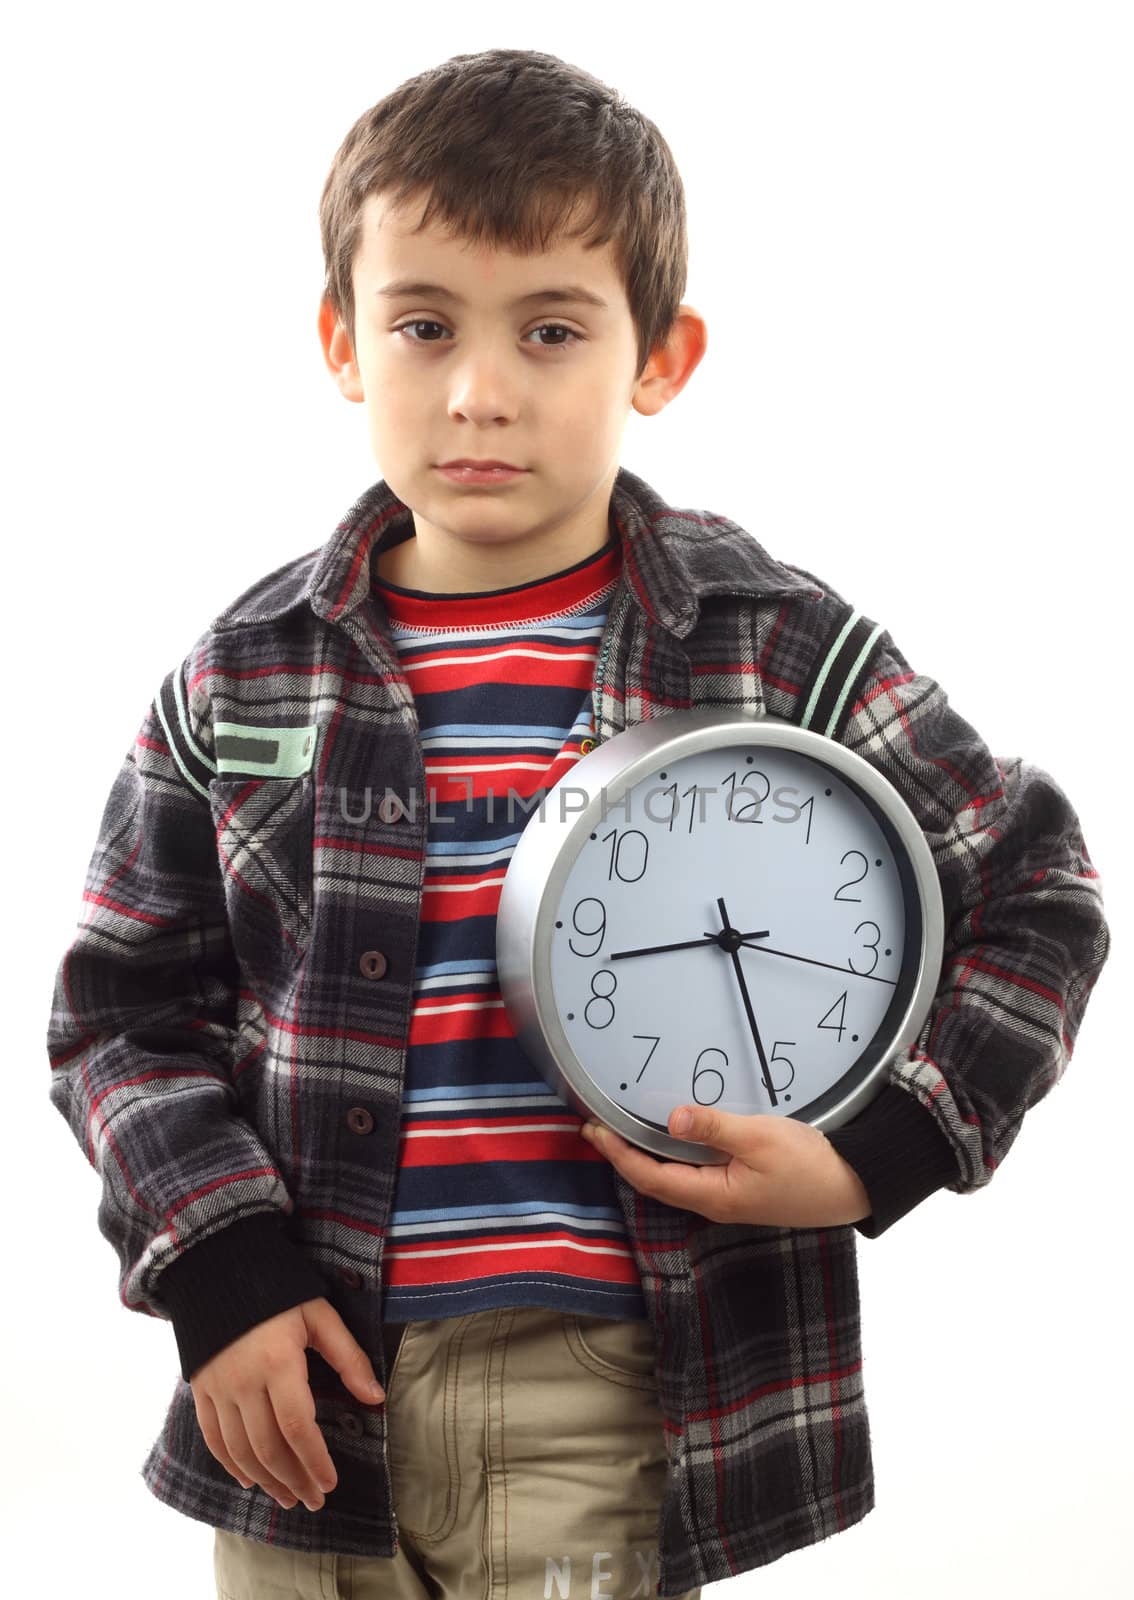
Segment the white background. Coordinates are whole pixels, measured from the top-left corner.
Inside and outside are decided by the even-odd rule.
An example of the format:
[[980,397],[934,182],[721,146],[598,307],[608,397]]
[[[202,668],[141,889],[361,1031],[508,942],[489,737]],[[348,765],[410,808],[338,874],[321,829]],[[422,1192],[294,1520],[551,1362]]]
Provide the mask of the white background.
[[3,68],[5,508],[8,882],[3,1202],[7,1248],[2,1477],[6,1572],[26,1571],[20,1593],[212,1596],[212,1531],[157,1503],[138,1476],[178,1374],[172,1328],[119,1305],[115,1254],[96,1228],[98,1180],[49,1099],[45,1034],[54,972],[77,925],[84,874],[110,786],[158,683],[218,611],[257,576],[319,545],[378,470],[367,445],[364,408],[344,402],[324,368],[314,321],[323,271],[316,212],[325,171],[353,119],[409,76],[455,54],[504,45],[545,50],[588,68],[660,125],[686,184],[692,250],[686,299],[708,320],[708,352],[685,391],[655,419],[631,413],[622,460],[672,502],[729,514],[779,557],[815,571],[891,632],[916,669],[933,674],[998,755],[1018,754],[1052,772],[1079,811],[1115,939],[1064,1081],[1034,1110],[990,1186],[968,1198],[941,1191],[859,1252],[878,1506],[845,1534],[733,1579],[730,1594],[755,1598],[1127,1595],[1131,1592],[1129,1306],[1128,748],[1132,401],[1132,26],[1124,4],[903,3],[875,4],[493,7],[25,5],[7,19]]

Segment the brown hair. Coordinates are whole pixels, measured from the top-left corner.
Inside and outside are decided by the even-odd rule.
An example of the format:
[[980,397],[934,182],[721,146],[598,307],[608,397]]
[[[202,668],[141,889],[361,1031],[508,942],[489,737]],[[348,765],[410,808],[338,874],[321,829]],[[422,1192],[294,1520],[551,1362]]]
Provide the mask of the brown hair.
[[532,253],[566,228],[576,206],[583,207],[583,223],[566,234],[596,248],[611,240],[638,335],[638,377],[654,349],[672,330],[687,280],[687,233],[683,186],[671,152],[656,125],[590,73],[543,52],[503,48],[455,56],[405,82],[355,120],[337,152],[323,188],[319,214],[326,273],[324,295],[355,343],[355,311],[351,272],[360,234],[360,212],[369,194],[389,193],[398,205],[421,192],[429,195],[417,232],[437,214],[459,238]]

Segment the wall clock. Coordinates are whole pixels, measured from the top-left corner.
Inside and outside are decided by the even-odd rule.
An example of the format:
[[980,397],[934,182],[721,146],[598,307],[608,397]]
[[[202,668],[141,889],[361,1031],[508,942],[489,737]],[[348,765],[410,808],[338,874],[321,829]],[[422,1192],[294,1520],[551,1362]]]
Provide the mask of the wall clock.
[[832,738],[775,717],[695,708],[630,725],[582,757],[530,813],[511,858],[499,897],[496,949],[500,991],[519,1044],[545,1080],[583,1118],[596,1118],[652,1154],[698,1164],[725,1164],[729,1155],[667,1132],[672,1108],[686,1101],[733,1112],[791,1116],[831,1131],[854,1118],[885,1085],[887,1063],[917,1037],[939,983],[943,946],[943,907],[937,871],[921,827],[894,785],[867,761]]

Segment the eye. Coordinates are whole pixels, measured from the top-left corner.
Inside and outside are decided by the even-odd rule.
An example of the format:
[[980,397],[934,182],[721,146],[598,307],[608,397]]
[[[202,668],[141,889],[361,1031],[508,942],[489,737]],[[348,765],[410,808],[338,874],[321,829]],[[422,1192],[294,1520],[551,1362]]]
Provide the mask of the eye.
[[[569,340],[573,340],[577,342],[582,342],[582,337],[573,330],[563,325],[548,323],[530,331],[540,333],[547,329],[566,334]],[[564,342],[550,346],[544,345],[543,348],[566,348],[568,343]]]
[[[412,319],[394,327],[391,331],[395,333],[404,333],[408,330],[425,328],[442,329],[446,326],[430,319]],[[531,330],[532,334],[550,330],[567,335],[569,340],[583,342],[584,337],[564,325],[548,323]],[[570,346],[567,340],[553,344],[540,344],[543,349],[565,349]],[[438,343],[442,341],[431,338],[421,339],[415,336],[408,342],[427,343]]]
[[[406,332],[410,329],[432,328],[436,329],[443,326],[439,323],[423,319],[415,319],[396,326],[390,331],[397,333]],[[415,336],[410,342],[428,343],[437,341],[430,339],[419,339]]]

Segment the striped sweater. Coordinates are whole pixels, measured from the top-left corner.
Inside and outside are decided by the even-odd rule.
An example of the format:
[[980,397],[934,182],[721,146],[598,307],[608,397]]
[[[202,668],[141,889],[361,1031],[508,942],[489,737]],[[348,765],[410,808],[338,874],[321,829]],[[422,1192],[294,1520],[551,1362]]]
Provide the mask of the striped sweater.
[[495,918],[507,864],[532,807],[575,763],[594,722],[590,686],[610,599],[622,566],[618,541],[612,538],[602,550],[551,577],[501,590],[433,595],[374,580],[402,670],[415,698],[426,779],[427,844],[396,1183],[384,1260],[385,1323],[453,1316],[497,1306],[542,1306],[596,1315],[646,1318],[645,1303],[613,1182],[613,1170],[579,1135],[580,1118],[536,1073],[517,1042],[500,994],[495,967]]

